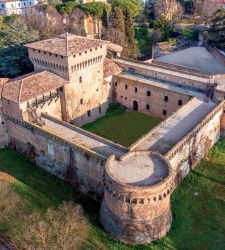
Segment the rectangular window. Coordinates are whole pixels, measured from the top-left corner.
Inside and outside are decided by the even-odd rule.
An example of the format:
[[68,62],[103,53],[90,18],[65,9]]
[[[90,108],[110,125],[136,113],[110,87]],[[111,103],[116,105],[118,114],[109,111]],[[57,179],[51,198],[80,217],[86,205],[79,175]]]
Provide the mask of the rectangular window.
[[117,88],[117,82],[114,83]]
[[151,91],[147,91],[147,96],[151,96]]
[[146,106],[146,110],[149,110],[150,109],[150,105],[147,104]]
[[99,113],[102,114],[102,110],[100,105],[99,109]]
[[83,104],[83,99],[80,99],[80,104]]
[[167,110],[163,110],[163,115],[167,115]]
[[126,91],[128,89],[128,85],[126,83],[125,87]]
[[182,100],[178,100],[178,105],[181,106],[182,106],[183,102],[182,104]]
[[79,82],[82,83],[82,77],[80,75],[79,80]]
[[54,156],[54,150],[53,143],[52,142],[48,142],[47,147],[48,145],[48,153],[53,156]]
[[165,102],[168,102],[168,96],[165,96],[164,99]]
[[135,87],[135,92],[137,92],[137,87]]
[[88,117],[92,116],[91,115],[91,111],[89,109],[87,112]]

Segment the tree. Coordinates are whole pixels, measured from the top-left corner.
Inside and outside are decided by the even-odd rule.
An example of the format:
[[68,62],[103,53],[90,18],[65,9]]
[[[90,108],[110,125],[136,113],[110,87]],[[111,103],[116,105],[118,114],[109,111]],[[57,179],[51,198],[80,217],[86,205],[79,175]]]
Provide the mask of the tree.
[[124,53],[126,53],[126,56],[131,57],[136,57],[137,55],[137,49],[135,39],[135,34],[133,22],[133,18],[131,12],[129,8],[126,9],[125,18],[125,25],[126,41],[126,45]]
[[108,26],[108,14],[106,8],[104,7],[102,16],[101,17],[102,24],[106,29]]
[[20,45],[38,40],[39,38],[39,32],[35,30],[31,29],[29,29],[23,17],[18,17],[10,23],[6,25],[5,29],[2,32],[2,34],[4,38],[4,42],[5,46],[11,46]]
[[216,12],[215,16],[211,21],[211,25],[210,29],[208,33],[208,40],[211,45],[216,46],[221,49],[224,49],[225,51],[225,10],[223,9],[221,9]]
[[221,5],[221,3],[209,0],[202,2],[201,12],[201,16],[203,19],[205,23],[205,24],[209,24],[211,19],[218,9],[220,9]]
[[67,30],[69,32],[77,35],[86,36],[85,28],[84,25],[84,21],[86,17],[85,13],[79,8],[75,8],[71,14],[66,18],[68,19]]
[[181,17],[183,13],[183,9],[180,3],[179,3],[175,0],[156,0],[154,6],[155,13],[155,17],[158,19],[164,19],[172,23],[176,23]]
[[121,8],[124,12],[125,14],[126,9],[129,7],[133,18],[134,17],[135,17],[140,13],[141,9],[141,1],[139,0],[111,0],[113,8],[116,7],[117,7]]

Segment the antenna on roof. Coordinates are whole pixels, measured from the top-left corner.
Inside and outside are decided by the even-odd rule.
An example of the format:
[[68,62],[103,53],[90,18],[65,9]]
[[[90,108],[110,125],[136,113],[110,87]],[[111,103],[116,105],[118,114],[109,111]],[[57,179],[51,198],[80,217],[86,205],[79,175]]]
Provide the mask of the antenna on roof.
[[67,33],[66,31],[66,55],[68,55],[69,49],[68,41],[69,35],[68,31]]

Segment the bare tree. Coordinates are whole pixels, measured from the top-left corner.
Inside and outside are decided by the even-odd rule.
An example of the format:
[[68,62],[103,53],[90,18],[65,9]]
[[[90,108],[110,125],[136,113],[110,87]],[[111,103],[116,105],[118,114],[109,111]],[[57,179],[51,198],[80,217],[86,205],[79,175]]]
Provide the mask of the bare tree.
[[222,4],[218,1],[210,0],[205,0],[202,5],[201,10],[201,15],[206,25],[207,25],[211,22],[210,21],[217,10],[220,9],[221,5]]
[[172,22],[177,22],[175,21],[179,20],[183,13],[183,9],[180,3],[175,0],[156,0],[154,6],[156,18],[162,18]]
[[85,36],[86,34],[85,28],[85,24],[86,14],[79,8],[75,8],[71,14],[66,18],[67,20],[67,31],[73,33],[77,35],[80,35]]

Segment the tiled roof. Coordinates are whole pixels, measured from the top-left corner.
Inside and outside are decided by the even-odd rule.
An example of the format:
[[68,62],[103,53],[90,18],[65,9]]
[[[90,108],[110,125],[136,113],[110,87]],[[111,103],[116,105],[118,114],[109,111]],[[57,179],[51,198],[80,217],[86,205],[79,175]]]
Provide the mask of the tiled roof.
[[104,75],[105,79],[107,77],[121,73],[123,69],[117,64],[113,61],[107,58],[105,58],[104,63]]
[[111,43],[107,44],[107,49],[111,51],[120,52],[124,51],[123,50],[123,47],[122,46],[109,42]]
[[4,85],[2,96],[3,97],[9,100],[13,101],[17,103],[22,103],[35,98],[36,97],[49,92],[57,89],[63,86],[68,83],[66,80],[54,74],[47,71],[42,71],[44,72],[37,73],[33,73],[25,75],[21,77],[16,78],[9,81]]
[[1,98],[4,85],[9,79],[7,78],[0,78],[0,98]]
[[44,51],[64,56],[68,56],[73,55],[104,45],[108,44],[110,42],[106,41],[97,39],[93,39],[85,37],[73,35],[74,34],[69,34],[67,33],[55,38],[45,40],[32,43],[25,45],[26,47],[30,48]]

